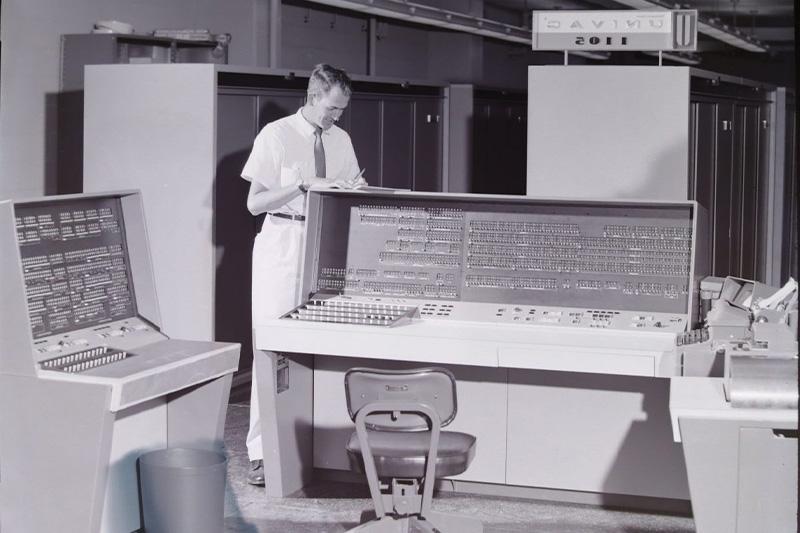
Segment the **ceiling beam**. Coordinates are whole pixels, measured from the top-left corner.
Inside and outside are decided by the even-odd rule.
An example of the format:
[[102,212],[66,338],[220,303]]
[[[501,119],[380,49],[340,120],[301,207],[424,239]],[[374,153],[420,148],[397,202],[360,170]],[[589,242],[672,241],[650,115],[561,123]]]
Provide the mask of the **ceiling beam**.
[[[711,18],[699,12],[697,31],[702,34],[713,38],[732,46],[748,51],[762,53],[766,52],[770,49],[767,45],[745,33],[742,32],[739,28],[730,26],[722,22],[715,18]],[[651,10],[656,9],[670,9],[674,6],[669,4],[664,0],[614,0],[618,3],[635,9]]]

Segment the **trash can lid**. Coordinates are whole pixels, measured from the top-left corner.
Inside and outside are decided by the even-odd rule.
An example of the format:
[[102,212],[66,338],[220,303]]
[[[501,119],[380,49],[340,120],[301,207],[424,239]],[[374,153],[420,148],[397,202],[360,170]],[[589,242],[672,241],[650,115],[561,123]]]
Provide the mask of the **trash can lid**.
[[165,449],[155,450],[142,454],[139,459],[141,465],[150,467],[179,468],[194,469],[219,465],[227,462],[227,458],[222,454],[215,451],[186,448],[167,448]]

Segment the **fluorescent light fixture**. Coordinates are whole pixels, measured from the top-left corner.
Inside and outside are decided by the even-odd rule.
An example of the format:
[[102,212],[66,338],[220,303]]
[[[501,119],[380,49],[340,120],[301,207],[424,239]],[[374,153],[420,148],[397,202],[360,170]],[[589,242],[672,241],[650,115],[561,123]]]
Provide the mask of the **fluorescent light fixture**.
[[[531,29],[523,27],[516,26],[465,14],[401,0],[309,0],[313,3],[389,18],[420,24],[438,27],[526,45],[530,48],[532,43]],[[587,51],[570,51],[570,54],[594,60],[606,60],[610,57],[608,53]]]
[[[766,52],[770,49],[767,45],[735,28],[732,28],[716,19],[700,16],[698,16],[698,21],[697,32],[703,34],[735,47],[748,51],[762,53]],[[614,0],[614,1],[632,8],[648,10],[653,9],[672,9],[673,6],[664,3],[660,0]]]
[[[664,60],[668,60],[679,63],[689,65],[696,65],[700,64],[702,60],[701,57],[693,53],[673,52],[663,52],[660,57]],[[657,57],[659,52],[645,51],[644,54]]]
[[610,53],[606,52],[580,51],[570,50],[567,54],[594,60],[600,60],[604,61],[610,59]]
[[698,22],[698,32],[702,33],[730,45],[752,52],[763,53],[768,51],[768,46],[754,38],[741,32],[737,29],[732,28],[713,19],[700,19]]

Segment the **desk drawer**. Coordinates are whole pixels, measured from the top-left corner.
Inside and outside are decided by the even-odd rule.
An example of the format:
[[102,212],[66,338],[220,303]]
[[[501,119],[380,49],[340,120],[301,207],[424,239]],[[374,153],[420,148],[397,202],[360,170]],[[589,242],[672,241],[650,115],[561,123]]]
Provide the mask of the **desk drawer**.
[[654,354],[641,354],[610,352],[594,350],[584,348],[560,346],[535,345],[522,347],[502,346],[498,348],[499,367],[591,373],[655,377],[656,359]]

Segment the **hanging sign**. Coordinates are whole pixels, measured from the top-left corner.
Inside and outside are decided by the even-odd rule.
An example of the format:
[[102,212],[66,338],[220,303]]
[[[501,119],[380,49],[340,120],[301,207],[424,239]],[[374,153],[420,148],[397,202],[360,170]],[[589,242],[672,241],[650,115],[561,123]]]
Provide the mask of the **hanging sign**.
[[638,51],[695,51],[697,44],[697,10],[665,10],[651,11],[629,10],[579,11],[559,11],[533,11],[532,24],[532,50],[568,51],[572,50],[595,51],[621,50]]

